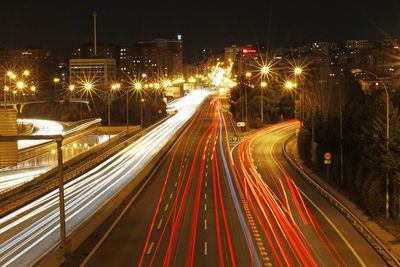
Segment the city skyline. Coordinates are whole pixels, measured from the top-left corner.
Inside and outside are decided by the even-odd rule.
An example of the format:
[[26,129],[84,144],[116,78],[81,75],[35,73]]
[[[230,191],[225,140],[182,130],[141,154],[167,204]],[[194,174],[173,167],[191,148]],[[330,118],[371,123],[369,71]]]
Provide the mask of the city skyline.
[[134,3],[115,0],[112,4],[102,1],[80,3],[73,1],[61,8],[53,7],[46,2],[23,1],[24,3],[9,3],[1,12],[3,37],[0,41],[0,46],[7,48],[20,48],[38,46],[55,49],[63,53],[66,46],[88,43],[93,41],[93,29],[92,12],[96,9],[98,28],[97,33],[98,43],[134,44],[138,41],[144,41],[156,38],[174,38],[181,33],[185,46],[185,55],[194,56],[203,48],[210,48],[217,52],[231,44],[244,45],[248,43],[259,45],[265,45],[268,37],[271,46],[278,47],[285,45],[302,45],[315,41],[344,41],[350,39],[364,39],[375,40],[398,36],[399,16],[396,12],[400,6],[394,1],[387,1],[376,3],[372,1],[363,1],[362,5],[354,2],[336,1],[327,6],[306,1],[299,3],[280,3],[276,1],[254,1],[250,3],[238,2],[217,2],[187,3],[180,1],[152,1],[144,3]]

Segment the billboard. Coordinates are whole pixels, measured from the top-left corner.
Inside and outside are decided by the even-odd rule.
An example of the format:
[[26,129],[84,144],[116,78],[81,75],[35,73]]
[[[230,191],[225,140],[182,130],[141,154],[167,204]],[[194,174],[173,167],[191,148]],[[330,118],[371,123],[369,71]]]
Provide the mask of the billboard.
[[[0,136],[18,136],[17,117],[17,113],[14,109],[10,109],[0,108]],[[11,166],[15,166],[18,162],[18,145],[17,141],[0,141],[0,168]]]

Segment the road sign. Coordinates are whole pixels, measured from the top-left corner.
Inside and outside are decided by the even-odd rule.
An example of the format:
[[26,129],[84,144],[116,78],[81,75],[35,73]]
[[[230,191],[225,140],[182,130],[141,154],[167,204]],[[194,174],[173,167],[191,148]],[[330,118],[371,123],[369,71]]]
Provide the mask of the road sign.
[[245,122],[237,122],[237,126],[240,127],[244,127],[245,126]]
[[330,152],[326,152],[324,155],[324,159],[327,160],[331,160],[332,158],[332,154]]
[[331,164],[331,160],[324,160],[324,163],[328,165],[329,164]]

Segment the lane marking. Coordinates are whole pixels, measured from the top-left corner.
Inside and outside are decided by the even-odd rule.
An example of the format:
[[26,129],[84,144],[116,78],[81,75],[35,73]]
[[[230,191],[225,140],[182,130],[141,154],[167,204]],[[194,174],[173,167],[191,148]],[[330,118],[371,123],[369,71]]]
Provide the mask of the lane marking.
[[172,199],[173,195],[173,193],[171,193],[169,198]]
[[146,254],[149,255],[151,252],[152,248],[154,244],[154,242],[151,242],[147,250]]
[[205,199],[207,199],[207,193],[205,193],[204,196]]
[[205,182],[205,187],[207,187],[207,182]]
[[157,230],[159,230],[161,226],[163,219],[160,219],[159,224],[158,222]]
[[205,174],[207,178],[208,174],[208,173],[206,172]]
[[176,182],[174,186],[177,187],[178,183]]
[[313,201],[299,188],[298,189],[307,200],[318,210],[329,223],[332,227],[338,234],[349,248],[362,266],[367,266],[360,257],[348,241],[337,228],[329,218]]
[[167,211],[169,204],[167,203],[165,207],[164,211]]
[[204,205],[204,210],[207,211],[207,204]]
[[207,242],[205,242],[204,245],[204,255],[207,255]]
[[207,219],[205,219],[204,222],[204,229],[207,230]]

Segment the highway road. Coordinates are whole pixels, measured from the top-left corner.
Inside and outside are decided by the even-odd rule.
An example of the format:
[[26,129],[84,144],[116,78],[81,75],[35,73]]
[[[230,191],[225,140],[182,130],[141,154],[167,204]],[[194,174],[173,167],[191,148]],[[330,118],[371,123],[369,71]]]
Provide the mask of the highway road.
[[233,156],[236,162],[239,180],[238,187],[245,196],[245,207],[252,230],[252,234],[257,240],[258,251],[265,265],[269,262],[273,266],[290,266],[294,265],[319,266],[385,266],[386,264],[371,246],[347,220],[344,216],[340,213],[329,203],[288,164],[282,153],[284,142],[298,130],[299,125],[298,120],[279,124],[257,131],[249,136],[246,140],[233,149]]
[[[65,203],[67,232],[69,233],[78,227],[98,209],[138,174],[168,141],[193,115],[202,101],[210,93],[200,90],[193,92],[179,100],[185,102],[174,116],[169,118],[135,142],[89,171],[65,185]],[[0,219],[0,266],[21,266],[29,265],[33,263],[59,244],[60,239],[59,228],[58,190],[54,190],[23,207],[5,216]]]
[[290,167],[283,157],[282,150],[284,141],[298,130],[298,121],[280,124],[257,131],[233,149],[231,159],[227,136],[233,133],[221,108],[220,99],[213,98],[210,102],[204,105],[200,113],[150,178],[148,183],[119,220],[110,228],[105,226],[95,234],[101,236],[94,241],[88,240],[72,257],[67,266],[82,264],[88,266],[193,266],[378,266],[386,265],[379,255],[344,217]]
[[[220,99],[211,96],[199,113],[150,178],[144,190],[114,229],[96,251],[90,246],[84,246],[73,255],[81,262],[75,261],[73,265],[85,263],[89,266],[105,265],[110,266],[188,266],[192,265],[201,266],[250,266],[254,263],[259,263],[257,258],[253,258],[251,254],[255,252],[255,246],[248,234],[245,218],[241,210],[239,198],[234,189],[228,148],[226,120],[223,115]],[[84,257],[92,253],[88,259]]]

